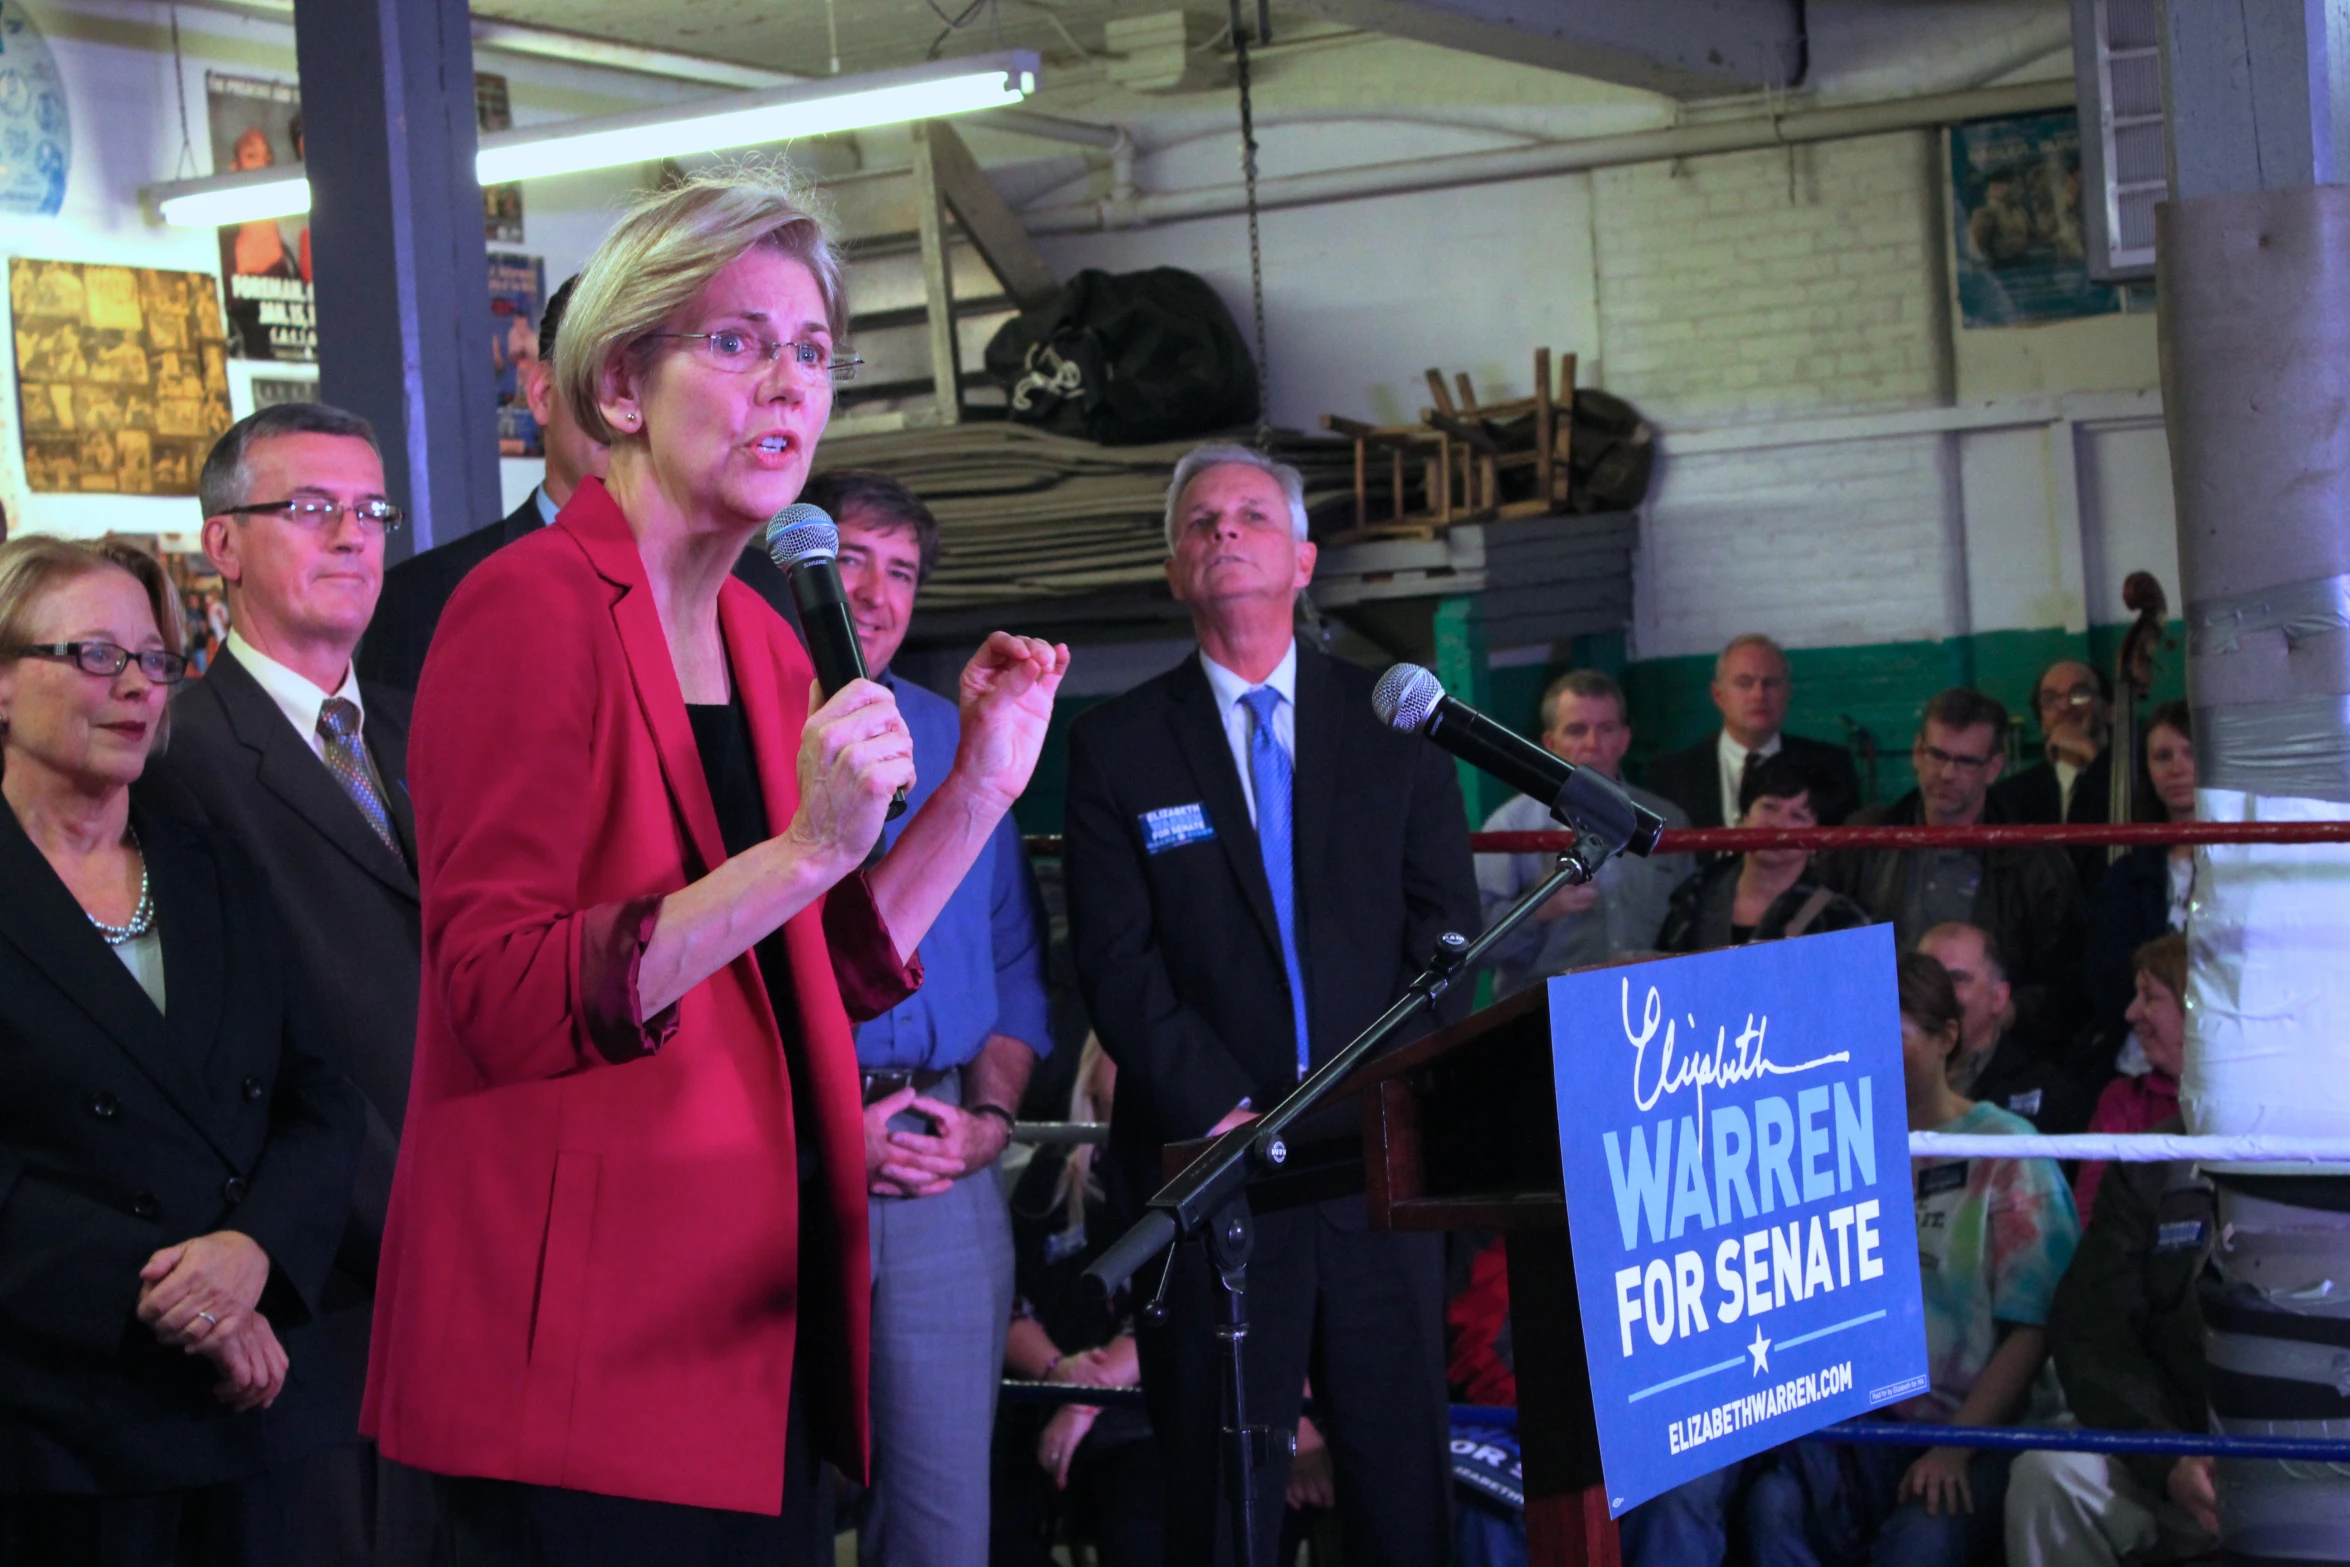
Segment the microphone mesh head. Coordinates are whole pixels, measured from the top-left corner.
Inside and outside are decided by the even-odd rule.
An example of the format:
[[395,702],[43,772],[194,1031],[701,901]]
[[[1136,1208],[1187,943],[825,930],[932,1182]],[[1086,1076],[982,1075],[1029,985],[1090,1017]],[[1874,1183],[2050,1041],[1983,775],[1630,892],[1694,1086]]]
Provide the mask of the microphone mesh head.
[[836,559],[839,543],[838,530],[823,508],[807,503],[796,503],[779,510],[766,526],[764,535],[767,551],[778,566],[788,571],[808,561]]
[[1399,663],[1390,667],[1380,678],[1373,695],[1373,707],[1382,721],[1401,731],[1415,734],[1422,730],[1445,694],[1439,678],[1423,667],[1408,663]]

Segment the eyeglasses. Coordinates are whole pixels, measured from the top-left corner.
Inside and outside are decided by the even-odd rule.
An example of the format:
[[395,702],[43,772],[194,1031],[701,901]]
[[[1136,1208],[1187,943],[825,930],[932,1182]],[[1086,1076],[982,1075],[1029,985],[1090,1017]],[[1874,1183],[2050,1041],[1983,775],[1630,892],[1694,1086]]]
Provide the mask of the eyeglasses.
[[1916,756],[1922,762],[1930,763],[1940,769],[1965,773],[1970,773],[1984,768],[1993,759],[1989,756],[1966,756],[1949,753],[1935,747],[1920,744],[1916,750]]
[[705,333],[652,333],[651,338],[691,341],[701,344],[700,355],[717,369],[733,373],[750,373],[775,363],[789,352],[791,365],[805,381],[827,378],[835,384],[852,381],[865,360],[846,348],[836,352],[830,345],[812,341],[781,342],[745,331],[729,329]]
[[189,661],[182,655],[157,648],[136,652],[114,643],[98,640],[26,645],[14,649],[19,656],[74,662],[81,671],[94,676],[117,677],[134,660],[147,679],[157,684],[176,684],[186,677]]
[[347,511],[368,533],[386,534],[398,528],[405,517],[400,508],[380,499],[346,503],[328,499],[305,498],[227,507],[217,515],[236,516],[279,514],[297,526],[312,532],[322,531],[331,526],[336,517]]
[[2066,708],[2084,708],[2093,704],[2098,694],[2090,685],[2074,686],[2068,690],[2043,690],[2037,694],[2037,706],[2042,710]]

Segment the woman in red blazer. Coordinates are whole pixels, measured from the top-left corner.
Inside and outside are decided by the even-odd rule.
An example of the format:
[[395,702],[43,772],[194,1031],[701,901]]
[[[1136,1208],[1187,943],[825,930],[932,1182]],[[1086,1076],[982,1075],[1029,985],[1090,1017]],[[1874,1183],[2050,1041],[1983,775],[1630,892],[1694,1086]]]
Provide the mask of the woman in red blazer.
[[384,1249],[364,1424],[388,1456],[438,1474],[454,1560],[559,1564],[830,1561],[828,1526],[811,1505],[817,1455],[863,1473],[868,1295],[862,1120],[850,1021],[886,1010],[920,981],[909,955],[1032,770],[1068,652],[998,633],[962,677],[963,739],[954,769],[886,858],[860,873],[892,792],[912,780],[911,742],[886,690],[856,681],[822,704],[794,635],[729,569],[769,516],[796,497],[831,407],[835,335],[845,316],[839,265],[820,226],[772,182],[739,176],[693,182],[642,201],[590,259],[566,320],[558,387],[584,429],[613,446],[610,480],[584,482],[553,526],[490,557],[451,599],[424,666],[409,743],[424,910],[425,975],[411,1103]]

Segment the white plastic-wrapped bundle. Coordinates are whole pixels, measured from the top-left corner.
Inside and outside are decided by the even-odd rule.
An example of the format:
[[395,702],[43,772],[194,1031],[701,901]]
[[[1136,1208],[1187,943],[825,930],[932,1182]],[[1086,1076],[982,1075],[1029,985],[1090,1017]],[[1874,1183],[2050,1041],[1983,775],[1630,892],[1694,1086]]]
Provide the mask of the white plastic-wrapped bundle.
[[[2180,1102],[2191,1132],[2216,1135],[2340,1136],[2350,1132],[2350,845],[2207,845],[2198,849],[2191,917],[2187,1047]],[[2206,789],[2198,791],[2198,813],[2206,821],[2328,821],[2350,819],[2350,808],[2331,802]],[[2247,1174],[2304,1167],[2231,1166]]]

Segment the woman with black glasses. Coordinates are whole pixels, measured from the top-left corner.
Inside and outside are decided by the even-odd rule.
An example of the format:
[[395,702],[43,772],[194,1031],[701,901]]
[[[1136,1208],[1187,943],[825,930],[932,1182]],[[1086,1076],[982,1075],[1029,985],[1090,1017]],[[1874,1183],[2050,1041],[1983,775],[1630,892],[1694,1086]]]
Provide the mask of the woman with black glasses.
[[245,1560],[236,1485],[264,1467],[261,1415],[308,1352],[301,1336],[340,1236],[362,1131],[359,1099],[309,1048],[309,1009],[273,905],[255,868],[218,838],[132,808],[128,792],[166,736],[168,689],[185,675],[177,597],[158,562],[133,548],[30,537],[0,546],[0,942],[0,1562],[215,1564]]

